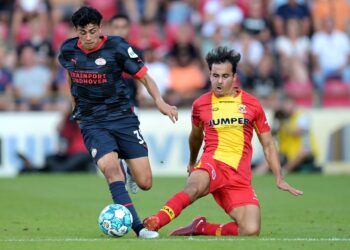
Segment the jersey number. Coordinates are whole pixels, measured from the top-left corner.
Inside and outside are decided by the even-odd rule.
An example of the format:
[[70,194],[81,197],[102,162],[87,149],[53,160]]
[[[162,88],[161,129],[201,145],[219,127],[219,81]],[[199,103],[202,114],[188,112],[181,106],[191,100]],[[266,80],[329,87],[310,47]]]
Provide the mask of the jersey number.
[[138,130],[136,130],[132,132],[136,135],[136,136],[139,141],[139,144],[144,144],[145,142],[141,135],[140,131]]

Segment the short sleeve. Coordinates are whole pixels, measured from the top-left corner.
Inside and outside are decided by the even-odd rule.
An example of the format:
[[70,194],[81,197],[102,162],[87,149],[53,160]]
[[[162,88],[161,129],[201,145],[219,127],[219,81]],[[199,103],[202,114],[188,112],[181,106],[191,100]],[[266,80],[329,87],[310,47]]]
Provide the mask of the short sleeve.
[[61,65],[63,68],[67,68],[67,61],[66,61],[62,52],[61,51],[58,57],[58,60]]
[[262,134],[260,133],[268,132],[270,131],[270,127],[267,120],[265,113],[259,102],[257,106],[257,111],[256,118],[253,123],[254,128],[257,134]]
[[136,78],[140,78],[144,76],[144,75],[147,71],[147,69],[143,62],[141,58],[128,43],[124,40],[120,40],[117,50],[118,57],[118,61],[120,65],[121,68],[127,73],[135,77]]
[[200,127],[201,122],[200,121],[200,115],[199,108],[197,104],[197,102],[194,102],[192,106],[192,116],[191,114],[192,124],[196,126],[196,127]]
[[74,58],[74,51],[72,47],[72,43],[73,45],[75,41],[72,40],[74,39],[68,39],[70,40],[66,40],[62,45],[59,52],[58,59],[58,60],[62,67],[68,70],[73,70],[75,67],[76,60]]

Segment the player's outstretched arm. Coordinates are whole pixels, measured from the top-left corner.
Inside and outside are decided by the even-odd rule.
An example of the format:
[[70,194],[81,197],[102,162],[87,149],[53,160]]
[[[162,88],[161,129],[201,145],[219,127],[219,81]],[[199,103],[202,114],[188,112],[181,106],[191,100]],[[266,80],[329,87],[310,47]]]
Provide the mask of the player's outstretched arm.
[[272,137],[270,132],[265,132],[257,135],[263,147],[265,157],[274,175],[276,180],[276,184],[279,189],[286,191],[296,196],[302,195],[303,193],[302,191],[298,190],[291,186],[285,181],[281,172],[281,170],[278,153],[275,143]]
[[148,92],[152,97],[155,102],[156,105],[160,112],[169,117],[172,121],[174,124],[178,119],[178,112],[176,106],[172,106],[166,103],[161,96],[157,86],[153,79],[146,73],[143,77],[138,80],[146,87],[146,88]]

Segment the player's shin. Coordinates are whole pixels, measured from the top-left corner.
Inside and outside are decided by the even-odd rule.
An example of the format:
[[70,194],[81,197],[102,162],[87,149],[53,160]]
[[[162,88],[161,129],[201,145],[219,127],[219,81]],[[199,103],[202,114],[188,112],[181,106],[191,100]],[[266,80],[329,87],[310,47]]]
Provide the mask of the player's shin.
[[179,216],[183,209],[187,207],[190,203],[190,198],[188,194],[184,192],[180,192],[176,194],[169,200],[166,203],[163,207],[156,215],[159,219],[159,228],[163,227],[176,217]]
[[144,228],[143,225],[140,220],[129,195],[125,188],[125,183],[121,181],[115,181],[117,182],[110,183],[109,186],[110,192],[111,192],[114,203],[123,205],[128,208],[131,213],[133,217],[133,221],[132,228],[138,236],[141,229]]
[[204,223],[199,226],[195,233],[197,235],[219,236],[237,236],[238,234],[238,228],[237,223],[233,222],[229,222],[231,223],[223,224],[218,224]]

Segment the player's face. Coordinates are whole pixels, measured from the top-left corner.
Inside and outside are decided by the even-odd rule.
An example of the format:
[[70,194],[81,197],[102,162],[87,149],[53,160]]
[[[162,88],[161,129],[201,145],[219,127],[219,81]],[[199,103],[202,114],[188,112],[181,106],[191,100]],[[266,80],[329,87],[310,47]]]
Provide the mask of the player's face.
[[119,18],[121,19],[116,19],[111,22],[110,25],[110,34],[112,35],[119,36],[125,39],[127,39],[129,34],[129,24],[127,20],[123,19]]
[[232,65],[228,62],[224,62],[226,63],[214,64],[213,63],[212,68],[210,74],[210,78],[212,89],[214,93],[217,97],[227,96],[233,94],[233,88],[234,84],[236,81],[236,76],[237,75],[232,72]]
[[96,47],[98,44],[100,40],[101,27],[95,24],[89,24],[83,27],[79,26],[75,29],[75,30],[77,34],[84,49],[90,50]]

